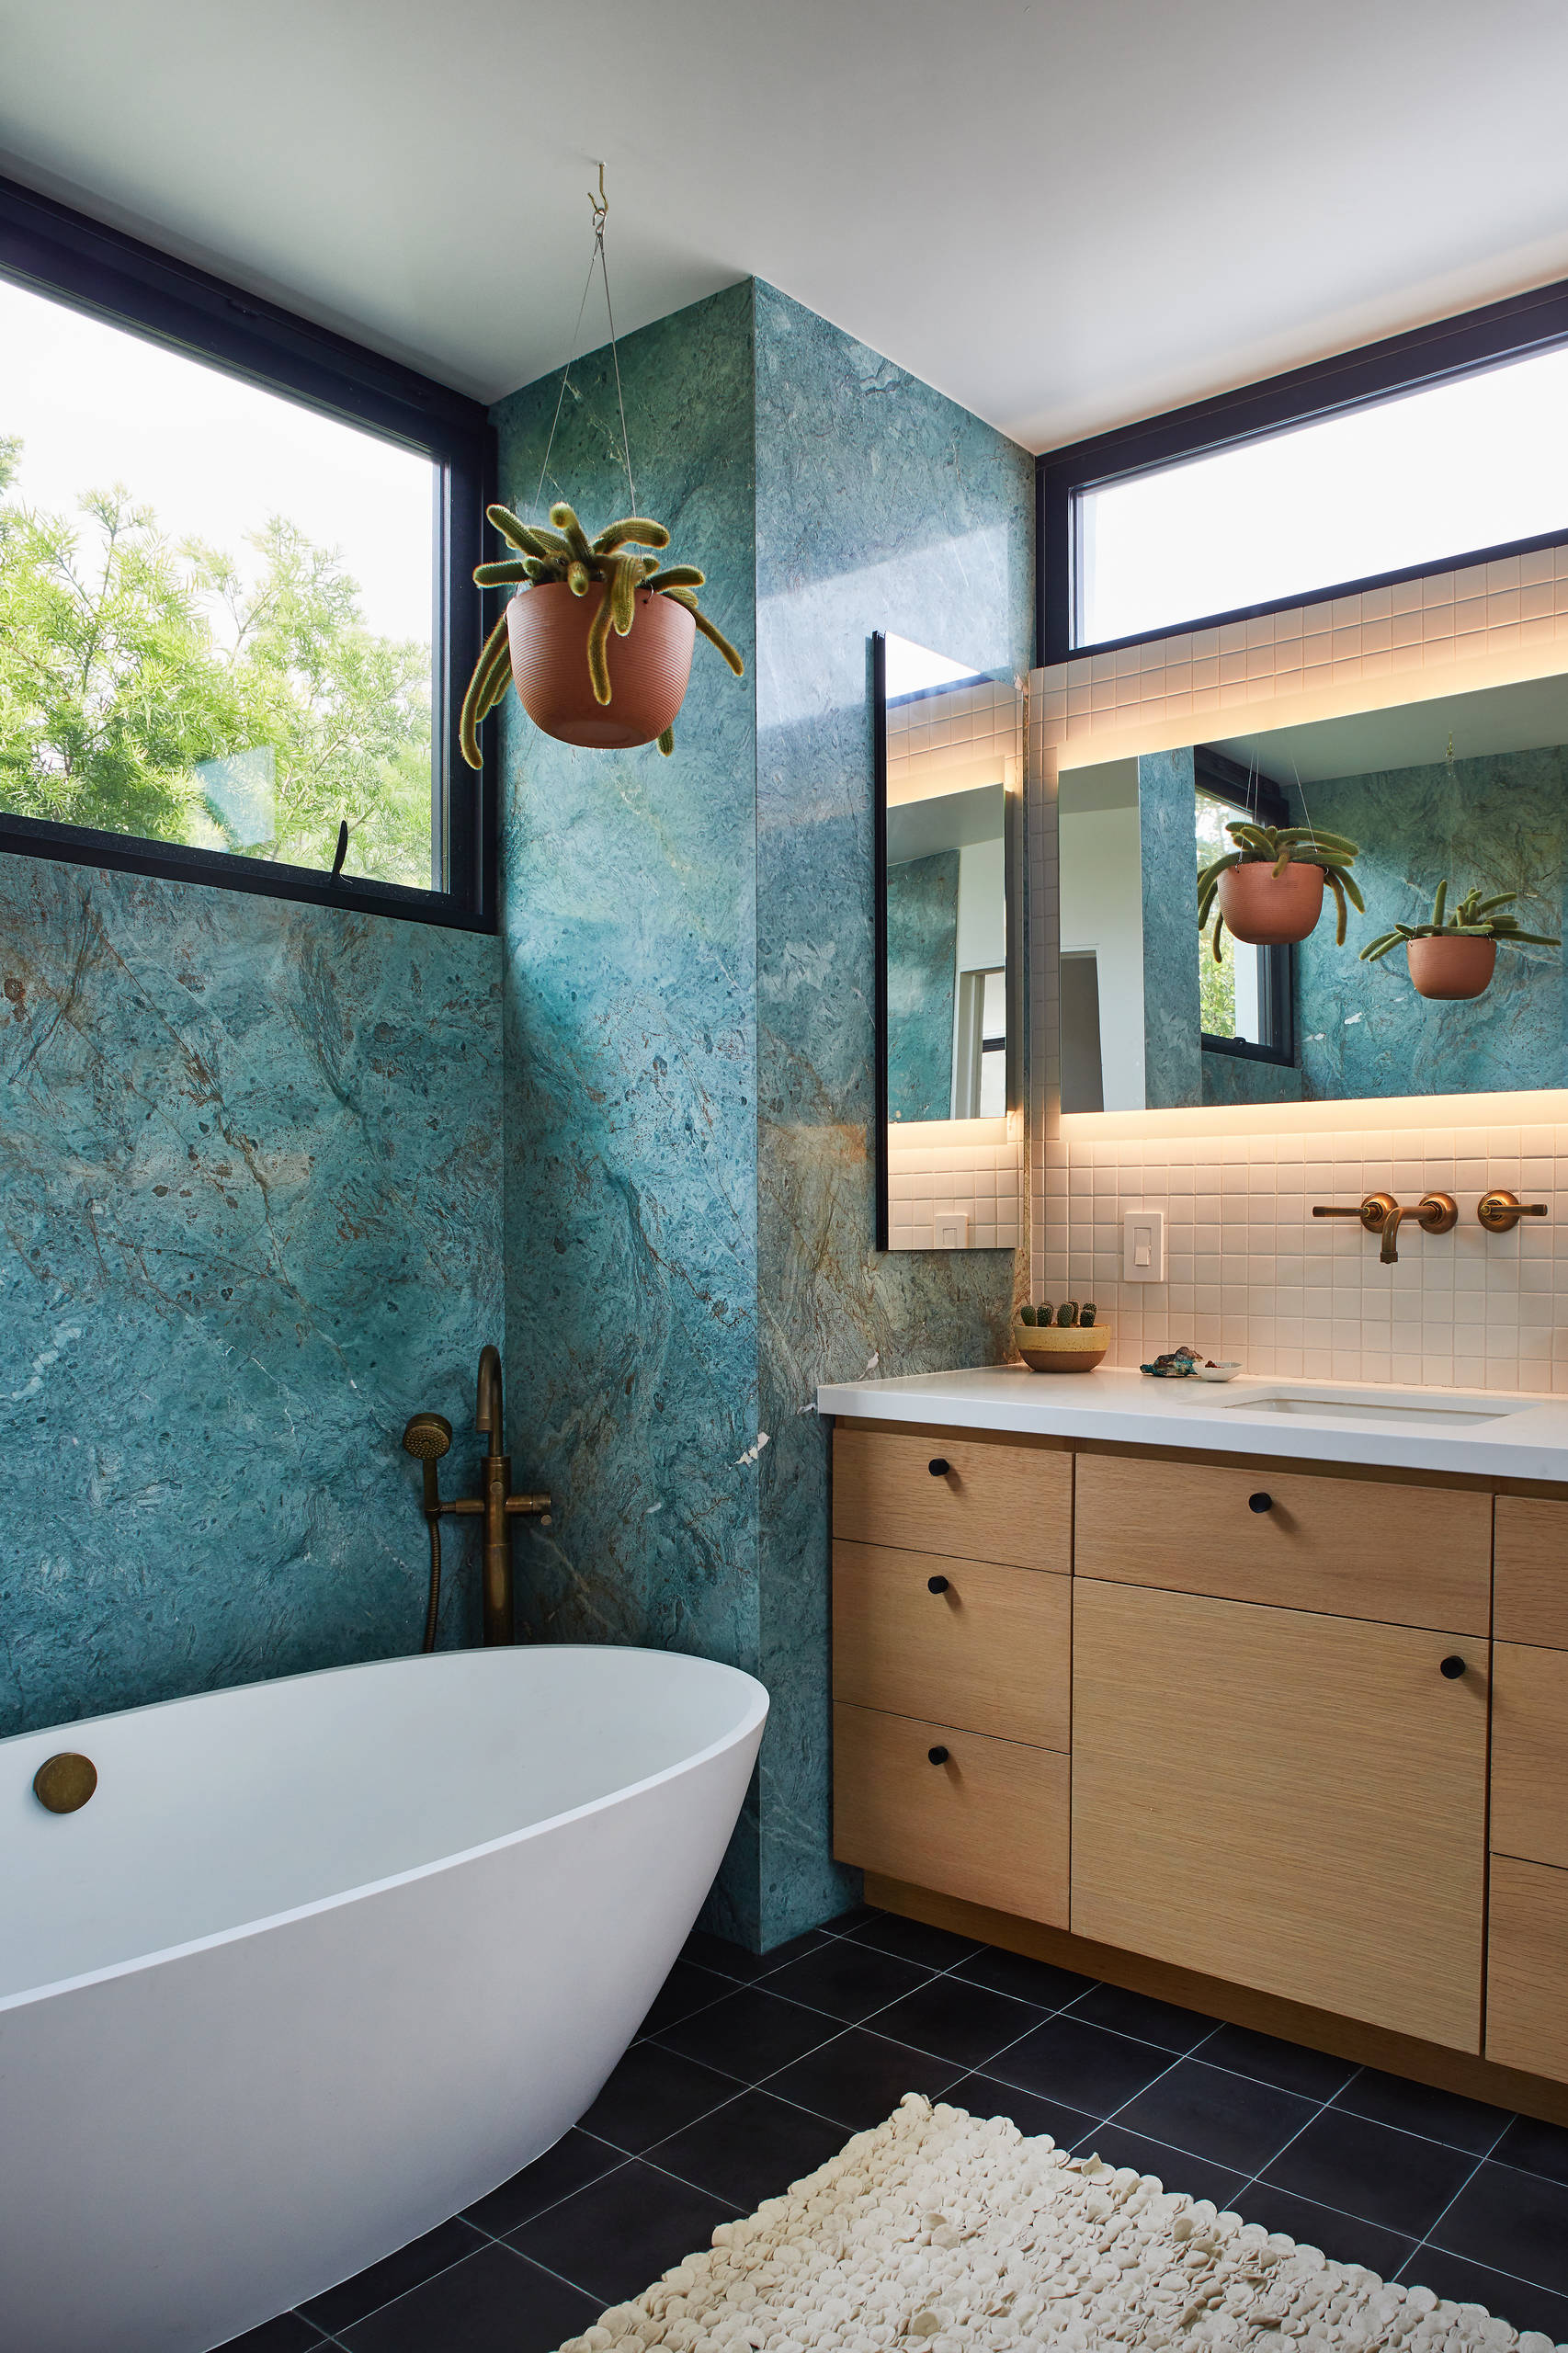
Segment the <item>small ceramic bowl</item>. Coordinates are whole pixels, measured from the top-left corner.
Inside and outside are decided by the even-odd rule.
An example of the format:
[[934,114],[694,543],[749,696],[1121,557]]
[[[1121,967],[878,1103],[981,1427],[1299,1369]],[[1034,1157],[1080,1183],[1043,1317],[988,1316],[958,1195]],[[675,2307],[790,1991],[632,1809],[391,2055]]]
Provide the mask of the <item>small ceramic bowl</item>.
[[1111,1332],[1108,1325],[1098,1323],[1086,1328],[1078,1326],[1030,1325],[1016,1322],[1013,1334],[1015,1347],[1031,1370],[1039,1372],[1073,1373],[1090,1372],[1099,1364],[1110,1347]]
[[1195,1367],[1195,1377],[1200,1380],[1212,1382],[1224,1382],[1234,1379],[1243,1369],[1241,1360],[1228,1360]]

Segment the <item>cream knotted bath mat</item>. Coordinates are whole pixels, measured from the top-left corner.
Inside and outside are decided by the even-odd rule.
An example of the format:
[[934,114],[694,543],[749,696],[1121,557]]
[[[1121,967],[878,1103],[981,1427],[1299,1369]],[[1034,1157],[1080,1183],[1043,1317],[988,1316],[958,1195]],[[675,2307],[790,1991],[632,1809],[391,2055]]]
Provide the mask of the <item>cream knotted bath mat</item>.
[[1245,2348],[1313,2353],[1551,2353],[1551,2340],[1420,2289],[1384,2285],[1379,2278],[1131,2172],[1066,2156],[1047,2136],[1027,2140],[1007,2119],[983,2120],[909,2094],[892,2117],[751,2217],[716,2229],[711,2251],[688,2256],[635,2301],[614,2307],[561,2353],[997,2353],[1048,2345],[1065,2353],[1096,2353],[1098,2347]]

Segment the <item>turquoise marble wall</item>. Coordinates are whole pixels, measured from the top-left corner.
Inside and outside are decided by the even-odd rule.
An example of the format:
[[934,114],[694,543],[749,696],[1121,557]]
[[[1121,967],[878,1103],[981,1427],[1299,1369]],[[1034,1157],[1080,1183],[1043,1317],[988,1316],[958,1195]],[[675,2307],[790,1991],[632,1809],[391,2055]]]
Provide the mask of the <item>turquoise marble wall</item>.
[[1442,1004],[1415,995],[1403,948],[1370,966],[1359,962],[1358,949],[1394,922],[1427,919],[1437,881],[1449,877],[1451,895],[1471,886],[1524,892],[1517,911],[1528,928],[1562,935],[1568,857],[1568,748],[1554,746],[1315,783],[1309,793],[1312,820],[1361,844],[1356,872],[1369,912],[1352,915],[1347,946],[1335,949],[1331,909],[1297,952],[1297,1032],[1307,1097],[1331,1098],[1558,1087],[1567,1083],[1565,967],[1561,950],[1500,949],[1494,982],[1479,999]]
[[[699,646],[674,756],[576,752],[540,738],[511,701],[505,708],[507,1365],[514,1457],[561,1496],[553,1527],[519,1543],[527,1616],[545,1637],[655,1642],[732,1660],[762,1675],[774,1701],[757,1779],[707,1916],[722,1931],[765,1949],[848,1901],[854,1881],[829,1859],[826,1438],[812,1408],[819,1379],[987,1360],[1004,1348],[1014,1279],[1010,1255],[875,1253],[869,1124],[873,1099],[870,631],[889,628],[983,668],[1028,661],[1032,460],[986,427],[772,290],[747,282],[628,338],[619,350],[640,505],[671,524],[680,555],[709,572],[704,602],[748,659],[740,684]],[[608,353],[580,364],[557,437],[551,473],[594,522],[621,510]],[[502,495],[530,506],[559,385],[554,376],[498,406]]]
[[[447,1467],[471,1465],[473,1366],[482,1339],[500,1334],[499,944],[483,938],[24,858],[0,856],[0,1378],[7,1473],[0,1648],[0,1733],[244,1680],[417,1649],[423,1628],[426,1561],[417,1472],[399,1446],[405,1415],[421,1404],[447,1413],[460,1435]],[[476,1637],[476,1582],[462,1547],[451,1545],[444,1641]]]
[[1299,1067],[1205,1050],[1201,1053],[1201,1101],[1206,1105],[1256,1104],[1300,1100],[1303,1097],[1302,1074]]
[[890,1120],[900,1121],[947,1120],[951,1114],[957,956],[960,852],[955,849],[889,866],[887,890],[888,1097]]
[[1138,758],[1142,895],[1145,1101],[1148,1108],[1194,1106],[1203,1099],[1199,970],[1197,953],[1197,892],[1194,845],[1195,769],[1190,746]]

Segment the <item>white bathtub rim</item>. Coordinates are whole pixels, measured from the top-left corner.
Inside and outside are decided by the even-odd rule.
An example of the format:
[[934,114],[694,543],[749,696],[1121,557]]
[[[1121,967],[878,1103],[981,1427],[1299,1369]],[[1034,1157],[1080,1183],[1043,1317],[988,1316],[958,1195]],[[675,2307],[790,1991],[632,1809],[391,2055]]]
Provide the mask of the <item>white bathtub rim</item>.
[[[745,1670],[692,1654],[662,1651],[641,1645],[552,1644],[536,1646],[563,1653],[597,1653],[608,1648],[653,1658],[678,1657],[718,1669],[751,1686],[753,1695],[744,1719],[722,1736],[651,1775],[520,1828],[397,1872],[165,1947],[138,1954],[97,1969],[0,1995],[0,2015],[213,1949],[409,1885],[552,1833],[693,1771],[735,1747],[764,1727],[772,1704],[766,1688]],[[79,1731],[91,1723],[179,1707],[196,1699],[219,1698],[225,1692],[356,1674],[371,1667],[403,1663],[401,1657],[354,1663],[185,1695],[60,1726],[42,1727],[0,1740],[0,1754],[11,1740],[32,1739],[48,1733]],[[476,1655],[469,1651],[428,1654],[434,1659]],[[403,1654],[411,1662],[426,1654]]]

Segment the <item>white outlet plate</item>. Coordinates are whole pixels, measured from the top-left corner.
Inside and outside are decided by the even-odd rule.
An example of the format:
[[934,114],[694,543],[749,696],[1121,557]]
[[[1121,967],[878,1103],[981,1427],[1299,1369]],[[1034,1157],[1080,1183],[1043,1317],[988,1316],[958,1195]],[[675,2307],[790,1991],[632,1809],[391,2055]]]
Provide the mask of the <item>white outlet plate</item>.
[[1131,1283],[1164,1283],[1165,1279],[1165,1211],[1162,1209],[1137,1209],[1125,1211],[1123,1220],[1123,1280]]
[[970,1215],[968,1211],[936,1212],[933,1222],[933,1244],[937,1249],[968,1249],[970,1243]]

